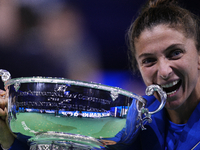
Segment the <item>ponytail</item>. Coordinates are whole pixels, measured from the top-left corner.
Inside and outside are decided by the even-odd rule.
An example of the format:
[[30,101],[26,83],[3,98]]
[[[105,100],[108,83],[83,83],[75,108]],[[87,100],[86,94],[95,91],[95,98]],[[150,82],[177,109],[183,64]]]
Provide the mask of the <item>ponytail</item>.
[[165,5],[177,5],[178,4],[177,0],[149,0],[148,3],[148,7],[151,8],[152,8]]

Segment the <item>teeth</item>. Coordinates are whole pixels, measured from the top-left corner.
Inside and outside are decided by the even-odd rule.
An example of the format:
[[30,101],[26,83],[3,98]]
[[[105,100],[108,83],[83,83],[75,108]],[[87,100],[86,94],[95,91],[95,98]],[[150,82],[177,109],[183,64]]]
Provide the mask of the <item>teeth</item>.
[[175,93],[176,91],[177,90],[173,91],[165,94],[170,95],[171,95]]
[[173,86],[177,84],[179,80],[175,80],[177,81],[174,81],[171,83],[165,85],[161,85],[162,88],[168,88]]

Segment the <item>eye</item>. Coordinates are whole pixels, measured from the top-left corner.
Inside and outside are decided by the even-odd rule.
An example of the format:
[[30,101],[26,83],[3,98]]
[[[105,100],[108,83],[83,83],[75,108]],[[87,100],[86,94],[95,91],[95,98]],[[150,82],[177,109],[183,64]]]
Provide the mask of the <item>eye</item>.
[[156,63],[156,59],[154,58],[146,58],[142,60],[142,65],[145,66],[149,67]]
[[170,59],[177,59],[181,58],[182,54],[183,56],[183,51],[179,49],[175,49],[177,50],[172,50],[168,55],[167,57]]

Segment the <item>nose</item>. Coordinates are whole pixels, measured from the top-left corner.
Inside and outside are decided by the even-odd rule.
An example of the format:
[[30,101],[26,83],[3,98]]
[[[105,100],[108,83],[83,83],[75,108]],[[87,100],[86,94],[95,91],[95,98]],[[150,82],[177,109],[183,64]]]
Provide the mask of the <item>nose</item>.
[[171,67],[168,59],[164,58],[164,59],[159,60],[158,67],[158,77],[164,80],[167,80],[171,77],[172,73],[172,68]]

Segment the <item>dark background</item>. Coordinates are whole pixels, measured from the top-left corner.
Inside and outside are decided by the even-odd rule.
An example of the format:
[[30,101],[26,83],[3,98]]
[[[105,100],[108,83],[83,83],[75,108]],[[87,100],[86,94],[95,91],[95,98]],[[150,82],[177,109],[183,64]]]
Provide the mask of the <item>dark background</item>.
[[[129,26],[134,19],[134,17],[137,17],[138,11],[142,5],[147,1],[143,0],[105,0],[95,1],[91,0],[83,1],[78,1],[78,2],[86,17],[91,31],[95,36],[99,42],[101,47],[101,53],[103,61],[103,65],[105,69],[109,69],[113,70],[114,69],[126,70],[128,62],[127,57],[127,47],[125,37],[125,35]],[[196,0],[179,0],[179,3],[191,11],[196,14],[200,14],[200,1]]]
[[[83,80],[89,81],[100,82],[107,85],[116,86],[132,91],[139,94],[144,92],[144,86],[140,76],[132,74],[127,54],[128,49],[126,39],[126,34],[129,27],[131,23],[137,15],[138,11],[141,6],[146,1],[142,0],[76,0],[71,1],[62,1],[68,3],[73,3],[73,5],[77,7],[84,17],[87,27],[88,32],[96,42],[98,46],[99,50],[98,55],[97,53],[95,57],[100,59],[101,67],[101,80],[93,79],[89,77]],[[62,68],[60,64],[58,64],[49,56],[27,54],[23,49],[22,44],[18,44],[11,47],[0,46],[0,57],[1,61],[0,68],[8,70],[11,74],[13,78],[19,77],[34,76],[44,76],[59,77],[72,78],[65,75]],[[178,2],[183,6],[191,11],[199,16],[199,11],[200,2],[196,0],[185,0]],[[21,20],[25,27],[30,26],[31,23],[34,24],[34,15],[27,13],[29,11],[24,11],[23,16]],[[38,50],[39,52],[38,43],[31,45],[28,51],[33,51]]]

